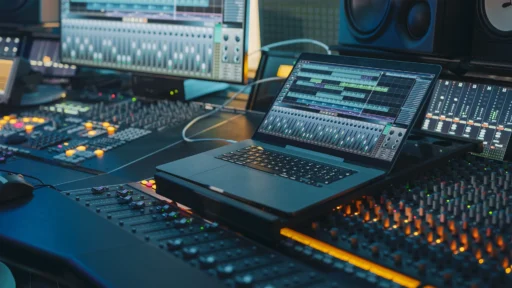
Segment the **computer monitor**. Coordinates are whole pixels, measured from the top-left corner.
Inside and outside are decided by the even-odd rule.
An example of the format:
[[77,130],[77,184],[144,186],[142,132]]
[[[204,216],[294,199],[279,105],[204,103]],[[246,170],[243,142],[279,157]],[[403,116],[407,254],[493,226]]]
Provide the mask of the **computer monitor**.
[[129,71],[139,73],[237,83],[243,83],[246,79],[248,15],[247,0],[63,0],[61,4],[61,45],[62,61],[69,64]]

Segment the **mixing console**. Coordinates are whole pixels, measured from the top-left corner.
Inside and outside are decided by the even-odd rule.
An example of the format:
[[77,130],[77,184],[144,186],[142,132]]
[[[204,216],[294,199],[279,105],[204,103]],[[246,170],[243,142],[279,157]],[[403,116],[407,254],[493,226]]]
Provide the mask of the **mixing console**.
[[[150,245],[160,246],[162,252],[171,254],[212,276],[221,280],[229,287],[340,287],[342,282],[344,286],[355,287],[372,287],[378,280],[392,288],[394,283],[323,253],[314,253],[310,248],[309,255],[317,261],[307,265],[241,236],[220,226],[216,223],[204,220],[185,208],[160,199],[154,192],[156,185],[153,180],[145,180],[139,183],[92,188],[63,192],[67,196],[89,209],[94,213],[130,232],[134,237],[138,237]],[[309,254],[304,252],[305,257]]]
[[99,171],[104,171],[95,165],[96,161],[103,157],[106,152],[151,134],[158,133],[166,129],[179,126],[202,114],[205,108],[200,104],[165,101],[145,102],[134,98],[119,102],[87,104],[69,101],[47,106],[42,106],[38,109],[22,112],[17,115],[6,115],[0,121],[0,139],[1,147],[15,153],[46,160],[56,161],[64,164],[79,165],[83,164],[88,168]]
[[436,132],[481,140],[484,142],[484,151],[482,155],[491,159],[504,160],[512,132],[512,89],[493,85],[486,85],[474,83],[442,80],[438,82],[423,124],[423,129]]
[[406,183],[391,186],[381,193],[366,196],[349,204],[338,207],[326,217],[303,230],[304,234],[289,230],[283,231],[283,235],[314,248],[341,256],[360,257],[365,261],[371,261],[371,265],[378,264],[418,280],[425,285],[432,285],[438,287],[510,287],[512,283],[512,254],[510,248],[512,232],[510,224],[512,220],[511,187],[511,166],[506,163],[468,155],[465,159],[454,159],[445,167],[429,171],[421,176]]

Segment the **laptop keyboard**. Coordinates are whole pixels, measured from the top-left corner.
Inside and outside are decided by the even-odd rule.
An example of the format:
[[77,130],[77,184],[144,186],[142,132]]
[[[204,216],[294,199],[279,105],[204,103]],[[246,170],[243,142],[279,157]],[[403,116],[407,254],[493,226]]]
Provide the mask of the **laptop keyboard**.
[[216,158],[251,168],[310,185],[321,187],[345,178],[357,173],[357,171],[323,164],[301,158],[267,150],[258,146],[250,146],[242,149],[217,156]]

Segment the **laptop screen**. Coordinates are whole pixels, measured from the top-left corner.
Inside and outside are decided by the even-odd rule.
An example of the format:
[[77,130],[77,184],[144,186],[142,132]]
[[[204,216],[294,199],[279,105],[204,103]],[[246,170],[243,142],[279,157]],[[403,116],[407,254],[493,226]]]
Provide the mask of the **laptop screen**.
[[[258,130],[259,133],[287,140],[363,157],[390,163],[394,161],[409,131],[412,127],[432,88],[432,84],[439,74],[439,69],[424,69],[427,73],[401,63],[396,65],[388,65],[390,61],[338,56],[326,56],[333,59],[337,58],[348,59],[352,61],[326,61],[322,59],[316,60],[311,56],[300,58]],[[383,61],[386,65],[380,65]]]

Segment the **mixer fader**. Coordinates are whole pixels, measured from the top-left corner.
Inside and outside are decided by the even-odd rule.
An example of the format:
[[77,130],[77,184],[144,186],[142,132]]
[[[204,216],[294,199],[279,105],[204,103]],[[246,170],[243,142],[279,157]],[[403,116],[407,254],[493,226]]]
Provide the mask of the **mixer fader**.
[[388,125],[375,124],[346,118],[336,118],[326,115],[294,110],[275,106],[258,131],[268,134],[322,146],[329,148],[375,157],[382,159],[392,159],[401,143],[404,139],[405,129]]

